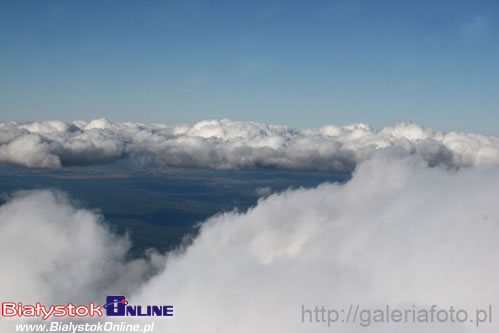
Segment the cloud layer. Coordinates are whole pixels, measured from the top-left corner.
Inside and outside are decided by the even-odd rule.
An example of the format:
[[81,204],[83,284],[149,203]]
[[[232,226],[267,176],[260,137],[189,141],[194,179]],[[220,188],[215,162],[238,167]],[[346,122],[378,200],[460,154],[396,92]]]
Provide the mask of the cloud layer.
[[[495,264],[499,256],[499,207],[497,203],[499,188],[499,169],[475,168],[456,170],[428,167],[426,161],[419,156],[400,158],[381,152],[360,165],[347,184],[323,184],[313,189],[298,189],[270,195],[261,199],[255,207],[243,213],[232,212],[212,217],[202,225],[199,235],[188,248],[151,260],[128,263],[125,259],[126,243],[103,227],[95,213],[79,209],[60,194],[44,191],[17,195],[0,209],[0,250],[2,265],[0,294],[14,298],[43,296],[45,302],[57,302],[71,296],[74,301],[95,297],[99,300],[110,291],[130,295],[130,302],[137,304],[174,304],[176,315],[174,320],[155,319],[156,330],[180,332],[307,332],[339,330],[343,332],[472,332],[473,324],[436,325],[376,326],[370,329],[344,324],[330,328],[322,324],[301,324],[301,305],[313,306],[344,307],[352,303],[375,307],[390,304],[395,307],[455,305],[466,309],[499,304],[499,270]],[[496,332],[499,327],[495,322],[479,329],[484,332]],[[167,266],[151,279],[146,278],[165,262]],[[108,283],[117,276],[123,278],[115,285]]]
[[2,300],[21,300],[25,302],[49,302],[57,300],[63,303],[71,301],[91,301],[102,298],[102,292],[131,292],[131,286],[136,288],[161,267],[160,262],[155,260],[157,256],[151,253],[150,258],[132,261],[125,260],[130,244],[126,238],[116,236],[102,223],[101,216],[94,212],[78,208],[78,204],[71,201],[63,192],[48,191],[19,192],[0,208],[0,260],[1,264],[0,293]]
[[34,168],[57,168],[63,166],[105,163],[127,157],[143,165],[229,169],[255,167],[341,171],[352,171],[357,164],[370,158],[378,150],[389,150],[401,154],[418,154],[431,165],[443,165],[449,167],[499,165],[499,137],[453,132],[446,133],[410,123],[402,123],[377,131],[364,124],[354,124],[341,127],[327,126],[316,129],[298,129],[252,122],[242,122],[227,120],[202,121],[190,126],[147,125],[138,123],[113,123],[101,118],[89,122],[77,121],[70,123],[51,121],[27,123],[0,122],[0,162],[12,163]]

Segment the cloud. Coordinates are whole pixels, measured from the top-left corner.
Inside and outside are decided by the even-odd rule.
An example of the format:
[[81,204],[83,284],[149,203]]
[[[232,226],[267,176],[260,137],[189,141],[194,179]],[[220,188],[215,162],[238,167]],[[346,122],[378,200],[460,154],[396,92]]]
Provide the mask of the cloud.
[[252,122],[242,122],[227,120],[202,121],[193,125],[170,126],[159,124],[148,125],[128,122],[114,123],[101,118],[90,122],[76,121],[70,124],[58,121],[51,121],[28,123],[0,122],[0,162],[12,163],[35,168],[57,168],[63,166],[105,163],[127,157],[142,165],[228,169],[259,167],[338,171],[352,171],[361,162],[369,159],[377,151],[388,150],[395,154],[413,154],[421,156],[431,165],[441,165],[452,168],[476,166],[499,165],[499,137],[453,132],[446,133],[410,123],[402,123],[377,131],[364,124],[355,124],[339,127],[330,125],[315,129],[298,129]]
[[[70,302],[82,304],[102,299],[102,292],[130,292],[141,285],[161,267],[161,260],[152,252],[147,259],[127,261],[126,255],[130,245],[127,238],[116,236],[103,224],[100,215],[88,210],[79,208],[75,202],[71,202],[65,194],[53,191],[36,191],[34,192],[19,192],[9,199],[7,203],[0,207],[0,293],[2,301],[21,301],[28,305],[38,301],[44,304],[66,304]],[[5,327],[7,323],[0,321],[0,328]]]
[[[337,324],[332,329],[322,324],[301,324],[301,305],[311,306],[346,307],[351,303],[375,308],[389,303],[392,307],[430,306],[434,304],[444,307],[452,305],[469,309],[495,304],[499,299],[499,271],[495,264],[499,255],[499,208],[498,204],[499,168],[471,168],[456,170],[429,168],[425,159],[419,155],[400,157],[381,151],[359,166],[348,183],[342,185],[326,183],[312,189],[298,189],[277,193],[260,199],[257,205],[245,212],[232,212],[212,217],[203,223],[199,233],[190,246],[152,261],[126,262],[126,241],[113,235],[104,227],[95,213],[77,208],[64,196],[45,191],[17,195],[0,208],[0,253],[2,257],[1,294],[13,298],[42,296],[45,301],[74,297],[81,299],[95,296],[98,301],[110,290],[129,296],[129,302],[136,304],[174,304],[176,313],[174,320],[155,318],[156,330],[180,332],[300,332],[339,330],[349,332],[473,332],[473,324],[380,325],[367,329],[357,325]],[[484,332],[497,332],[498,325],[494,322],[479,329]],[[166,267],[151,279],[146,279],[164,260]],[[123,277],[116,285],[109,285],[110,277]],[[412,135],[419,136],[424,132],[414,131]]]
[[[300,189],[270,196],[246,213],[230,213],[214,217],[204,223],[199,236],[185,254],[170,260],[165,271],[153,279],[134,300],[138,302],[159,302],[166,299],[179,309],[176,320],[164,323],[164,329],[179,332],[216,331],[221,332],[284,332],[331,331],[324,325],[301,323],[300,307],[303,303],[312,308],[314,304],[345,308],[351,303],[374,307],[386,304],[401,308],[413,306],[454,305],[466,308],[494,303],[499,299],[498,270],[491,265],[499,254],[499,209],[496,202],[499,180],[499,170],[463,170],[456,173],[428,167],[418,158],[393,159],[381,157],[362,164],[347,185],[325,184],[310,190]],[[392,327],[396,332],[421,331],[421,327],[382,325],[367,331],[386,332]],[[471,331],[468,325],[448,327],[442,324],[433,327],[435,332]],[[342,331],[365,331],[357,326],[340,325],[336,328]],[[423,330],[431,331],[432,327],[426,325]]]

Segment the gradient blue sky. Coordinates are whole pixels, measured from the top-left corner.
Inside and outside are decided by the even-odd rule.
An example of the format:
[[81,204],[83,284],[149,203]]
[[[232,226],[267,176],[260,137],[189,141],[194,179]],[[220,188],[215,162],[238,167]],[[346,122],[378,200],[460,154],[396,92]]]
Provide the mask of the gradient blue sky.
[[297,127],[316,127],[327,123],[338,124],[366,122],[377,128],[405,119],[445,130],[462,130],[499,135],[499,1],[261,1],[143,1],[1,0],[0,5],[0,120],[85,119],[104,117],[117,121],[129,120],[145,122],[188,123],[203,119],[226,118],[285,124]]

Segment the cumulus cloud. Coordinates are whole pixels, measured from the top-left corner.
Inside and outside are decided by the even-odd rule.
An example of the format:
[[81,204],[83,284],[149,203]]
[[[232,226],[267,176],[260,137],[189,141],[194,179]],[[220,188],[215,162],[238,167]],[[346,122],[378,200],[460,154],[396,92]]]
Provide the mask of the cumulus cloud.
[[[200,235],[184,255],[171,259],[165,271],[154,279],[135,299],[139,302],[158,302],[166,298],[182,310],[174,322],[163,323],[165,328],[179,332],[213,331],[224,332],[301,332],[330,330],[322,324],[301,324],[301,305],[347,306],[351,303],[374,307],[386,304],[401,308],[413,306],[452,305],[468,308],[472,306],[494,304],[499,298],[499,271],[492,266],[499,254],[499,210],[496,203],[499,181],[499,170],[468,170],[451,172],[436,168],[428,168],[419,159],[409,158],[395,161],[384,158],[377,158],[362,165],[347,185],[325,184],[310,190],[300,189],[270,196],[245,213],[230,213],[212,218],[203,225]],[[450,332],[471,331],[473,327],[465,325],[442,325],[420,327],[412,325],[392,327],[396,332],[421,331]],[[335,328],[344,331],[365,331],[358,327],[338,324]],[[368,331],[388,332],[391,325],[381,325]],[[486,331],[498,328],[489,326],[481,329]]]
[[[44,304],[66,304],[70,302],[77,304],[87,304],[91,301],[101,300],[104,292],[127,293],[138,287],[160,269],[162,262],[157,255],[151,252],[146,259],[126,260],[126,255],[130,245],[126,237],[115,236],[102,222],[100,215],[94,212],[80,208],[63,193],[51,191],[19,192],[10,198],[8,202],[0,207],[0,261],[1,265],[0,292],[2,301],[20,301],[26,304],[34,304],[38,301]],[[0,327],[5,332],[13,331],[12,327],[0,319]]]
[[331,125],[315,129],[298,129],[252,122],[242,122],[227,120],[202,121],[193,125],[171,126],[159,124],[148,125],[128,122],[114,123],[101,118],[89,122],[77,121],[70,123],[51,121],[28,123],[0,122],[0,161],[38,168],[56,168],[67,165],[83,165],[109,162],[126,157],[145,165],[226,169],[258,167],[339,171],[352,171],[359,163],[368,159],[378,150],[391,150],[399,153],[420,155],[431,165],[442,165],[453,168],[472,166],[499,165],[499,137],[453,132],[446,133],[410,123],[402,123],[377,131],[364,124],[354,124],[340,127]]
[[[457,170],[427,167],[428,162],[418,155],[395,158],[390,154],[381,152],[360,165],[349,182],[343,185],[326,183],[312,189],[295,189],[260,198],[257,205],[246,212],[231,212],[215,216],[203,223],[199,234],[189,247],[165,256],[166,268],[145,283],[142,278],[159,266],[145,262],[128,263],[123,259],[126,246],[102,226],[94,213],[76,208],[66,199],[50,192],[37,192],[17,196],[0,208],[0,241],[3,269],[19,273],[14,277],[2,271],[1,294],[16,298],[43,295],[45,300],[78,295],[84,290],[92,295],[112,289],[128,295],[132,304],[174,304],[176,313],[174,319],[155,319],[157,331],[193,332],[301,332],[338,330],[348,332],[473,332],[473,324],[380,325],[365,329],[357,325],[337,324],[332,329],[322,324],[301,324],[301,305],[312,306],[345,307],[352,303],[375,308],[389,303],[393,307],[430,306],[434,304],[444,307],[452,305],[469,309],[480,306],[496,305],[499,298],[499,271],[495,266],[499,253],[499,208],[498,204],[499,168],[472,168]],[[124,276],[122,283],[112,287],[107,284],[108,276],[118,276]],[[484,332],[495,332],[499,326],[494,321],[479,329]],[[73,289],[66,287],[74,279]],[[62,283],[61,290],[55,287],[56,283]]]

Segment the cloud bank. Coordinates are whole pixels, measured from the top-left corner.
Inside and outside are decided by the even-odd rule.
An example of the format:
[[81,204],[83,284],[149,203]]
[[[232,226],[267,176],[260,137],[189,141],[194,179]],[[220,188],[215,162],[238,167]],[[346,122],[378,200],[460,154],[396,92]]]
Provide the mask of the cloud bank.
[[446,133],[410,123],[402,123],[377,131],[364,124],[354,124],[341,127],[327,126],[316,129],[298,129],[252,122],[242,122],[227,120],[202,121],[190,126],[170,126],[158,124],[150,125],[129,122],[119,123],[110,122],[104,119],[99,119],[88,122],[78,121],[71,123],[49,121],[28,123],[0,122],[0,162],[12,163],[34,168],[57,168],[63,166],[96,164],[109,162],[127,157],[142,165],[228,169],[263,167],[294,169],[340,171],[351,171],[361,162],[369,159],[376,151],[389,150],[399,153],[419,155],[431,165],[441,165],[452,168],[476,166],[499,165],[499,137],[453,132]]
[[[346,332],[474,332],[473,324],[378,325],[370,328],[341,324],[329,328],[323,324],[301,324],[301,305],[312,306],[345,307],[352,303],[375,307],[389,304],[394,307],[429,306],[433,305],[469,308],[492,305],[499,306],[499,270],[495,264],[499,257],[499,207],[496,202],[499,192],[499,168],[470,168],[458,170],[427,167],[427,161],[417,155],[394,159],[391,154],[381,152],[360,165],[347,184],[323,184],[313,189],[295,189],[261,198],[256,206],[246,212],[232,212],[212,217],[203,224],[197,238],[186,249],[156,259],[129,263],[125,261],[126,243],[103,227],[97,214],[77,208],[63,196],[46,191],[17,195],[0,208],[1,296],[16,299],[41,295],[46,302],[56,302],[71,296],[74,301],[95,297],[101,299],[111,291],[129,295],[129,302],[137,304],[174,304],[176,313],[173,320],[155,319],[156,330],[178,332],[317,332],[336,330]],[[483,332],[496,332],[499,327],[494,318],[492,323],[479,329]],[[166,267],[151,279],[147,279],[163,262]],[[115,286],[108,282],[118,276],[123,278]]]
[[1,264],[0,293],[2,300],[23,300],[27,302],[50,302],[56,300],[63,302],[76,301],[90,301],[102,298],[102,292],[122,291],[131,292],[131,286],[137,287],[161,267],[156,255],[151,253],[148,259],[129,261],[125,260],[130,245],[126,237],[118,237],[109,230],[103,222],[100,215],[95,212],[78,208],[78,204],[71,201],[63,192],[48,191],[19,192],[0,207],[0,260]]

